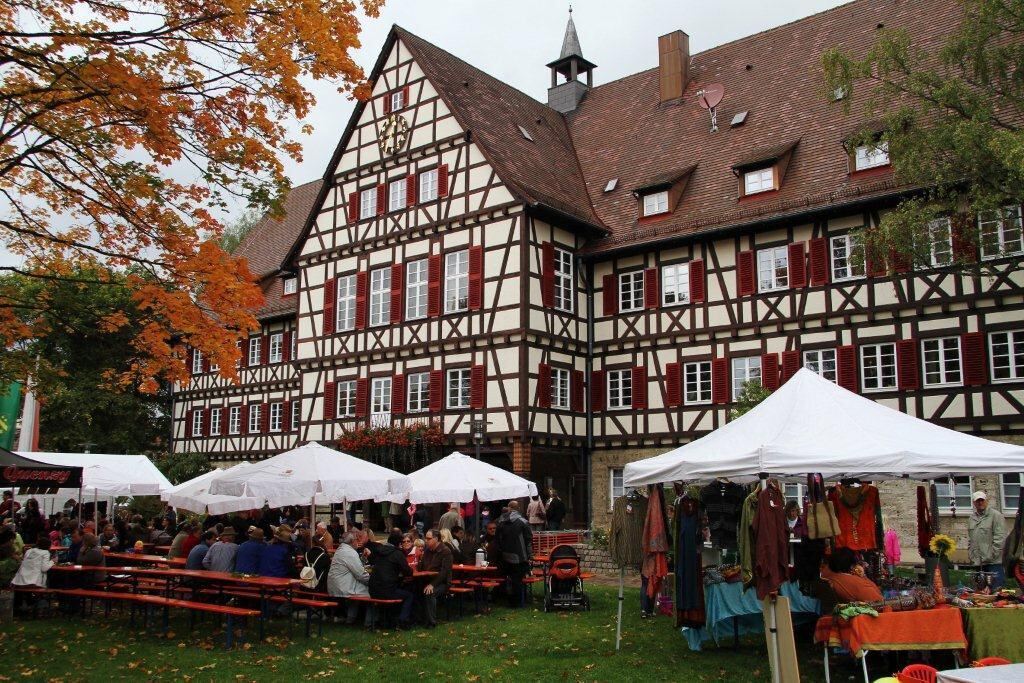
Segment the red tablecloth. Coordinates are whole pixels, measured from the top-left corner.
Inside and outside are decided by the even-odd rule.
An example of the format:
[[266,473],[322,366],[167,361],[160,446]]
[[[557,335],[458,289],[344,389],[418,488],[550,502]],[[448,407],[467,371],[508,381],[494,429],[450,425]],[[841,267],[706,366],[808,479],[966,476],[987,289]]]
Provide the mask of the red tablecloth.
[[831,646],[844,647],[859,657],[864,651],[919,650],[966,650],[967,641],[963,628],[959,609],[939,607],[934,609],[899,612],[884,612],[875,617],[868,615],[857,616],[850,620],[823,616],[817,623],[814,638],[816,643],[827,643]]

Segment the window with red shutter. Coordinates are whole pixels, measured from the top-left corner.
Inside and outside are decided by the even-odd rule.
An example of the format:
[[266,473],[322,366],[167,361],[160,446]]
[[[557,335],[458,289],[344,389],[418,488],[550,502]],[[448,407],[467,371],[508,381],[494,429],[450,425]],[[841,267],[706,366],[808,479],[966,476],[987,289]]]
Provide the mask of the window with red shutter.
[[633,409],[646,409],[648,404],[647,401],[647,374],[645,366],[634,366],[631,373],[632,405]]
[[571,410],[575,412],[583,412],[584,408],[585,393],[584,372],[580,370],[572,370],[571,400]]
[[367,298],[368,280],[368,273],[364,271],[360,271],[356,276],[355,329],[365,329],[367,324],[368,304]]
[[443,400],[444,394],[443,375],[443,371],[439,370],[434,370],[429,372],[429,408],[432,413],[437,414],[442,411],[444,404]]
[[382,102],[383,113],[386,115],[392,113],[392,106],[391,93],[385,93],[383,97],[383,104]]
[[323,304],[324,316],[324,334],[329,335],[334,333],[336,329],[336,317],[335,317],[337,297],[337,283],[335,278],[329,278],[324,285],[324,300]]
[[552,374],[550,365],[541,363],[538,367],[537,405],[542,408],[551,408],[551,394]]
[[789,286],[795,288],[804,288],[807,284],[807,273],[805,251],[805,242],[795,242],[788,245]]
[[403,318],[404,309],[403,304],[404,278],[404,266],[401,264],[393,264],[391,270],[390,315],[390,322],[394,324],[401,323]]
[[918,350],[918,339],[913,339],[896,341],[897,381],[899,390],[916,390],[920,388]]
[[706,284],[704,261],[701,259],[694,259],[689,262],[690,299],[692,303],[703,303],[706,298]]
[[785,383],[799,370],[801,365],[800,358],[800,351],[786,351],[781,354],[782,372],[781,383]]
[[542,244],[541,257],[541,271],[542,303],[544,307],[554,307],[554,286],[555,278],[554,245],[550,242],[546,242]]
[[737,291],[739,296],[748,296],[754,293],[756,284],[755,282],[754,255],[754,251],[742,251],[737,254]]
[[486,401],[486,386],[485,367],[482,365],[474,365],[471,369],[471,392],[470,405],[472,409],[484,409]]
[[387,213],[387,197],[386,184],[381,184],[376,187],[377,201],[377,215],[381,216]]
[[355,417],[360,418],[365,418],[368,413],[368,405],[369,401],[368,390],[368,378],[360,378],[356,380],[356,396]]
[[670,407],[676,407],[680,405],[681,401],[681,369],[679,363],[668,363],[665,367],[665,385],[666,405]]
[[328,382],[325,384],[324,397],[324,404],[323,411],[325,420],[332,420],[335,418],[337,405],[336,386],[336,382]]
[[395,374],[392,379],[391,402],[392,414],[402,414],[406,412],[406,384],[404,374]]
[[349,193],[348,204],[348,216],[349,222],[354,223],[358,221],[359,217],[359,191]]
[[730,391],[728,358],[716,358],[712,360],[712,402],[716,404],[725,404],[729,402]]
[[602,284],[603,306],[603,312],[605,316],[609,316],[617,314],[618,310],[618,278],[613,274],[603,275]]
[[414,206],[418,203],[417,186],[418,177],[416,173],[410,173],[406,180],[406,205],[410,207]]
[[438,197],[446,197],[449,193],[449,172],[447,164],[443,164],[438,167],[437,181],[438,187]]
[[441,255],[431,255],[428,260],[428,316],[433,317],[439,316],[441,312],[441,294],[442,260]]
[[292,335],[292,331],[287,331],[283,333],[282,342],[282,349],[281,358],[283,363],[287,363],[291,361]]
[[657,268],[649,268],[644,271],[644,303],[646,308],[655,310],[658,306],[660,295],[658,272]]
[[979,386],[986,383],[986,356],[984,334],[979,332],[972,333],[966,333],[961,336],[961,342],[963,361],[963,377],[965,386]]
[[858,389],[857,365],[856,350],[854,345],[841,346],[836,349],[837,367],[837,384],[855,393]]
[[591,410],[595,412],[600,412],[605,410],[606,400],[606,383],[604,370],[593,370],[591,373],[590,392],[591,402]]
[[761,355],[761,381],[764,388],[769,391],[774,391],[779,388],[780,383],[779,368],[779,357],[777,353],[770,353]]
[[469,247],[468,262],[468,310],[480,310],[482,307],[483,289],[483,247],[479,245]]
[[808,244],[810,259],[810,284],[813,286],[819,286],[829,283],[829,264],[828,247],[826,238],[816,238],[810,240]]
[[408,107],[410,103],[410,87],[407,85],[402,88],[402,99],[403,107]]

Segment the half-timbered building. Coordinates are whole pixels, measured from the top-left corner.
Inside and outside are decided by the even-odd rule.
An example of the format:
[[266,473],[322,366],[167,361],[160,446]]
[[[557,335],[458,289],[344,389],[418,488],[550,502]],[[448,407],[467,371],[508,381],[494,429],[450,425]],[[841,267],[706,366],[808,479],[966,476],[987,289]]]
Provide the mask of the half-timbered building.
[[[934,223],[927,263],[865,257],[858,234],[911,192],[893,177],[885,142],[857,147],[849,142],[867,123],[859,105],[846,114],[838,101],[849,93],[823,94],[820,55],[832,45],[863,55],[883,27],[906,29],[921,49],[935,49],[960,21],[960,5],[952,0],[861,0],[691,56],[682,30],[651,39],[659,66],[609,83],[594,85],[595,65],[584,58],[572,19],[552,71],[548,102],[541,103],[397,26],[392,30],[371,73],[372,96],[357,106],[321,181],[293,189],[285,221],[265,221],[242,248],[269,293],[262,334],[249,340],[242,385],[230,386],[195,359],[196,375],[177,406],[176,448],[206,451],[225,459],[259,457],[304,440],[333,442],[357,426],[437,421],[454,449],[473,447],[472,422],[482,422],[483,456],[562,491],[578,522],[605,520],[626,463],[693,439],[724,423],[746,379],[774,389],[803,366],[843,386],[935,423],[993,438],[1016,439],[1024,432],[1024,299],[1018,265],[1023,250],[1020,206],[986,216],[953,216]],[[1004,509],[1016,506],[1012,477],[978,483],[1000,493]],[[726,95],[712,116],[698,102],[718,83]],[[987,266],[968,274],[951,266],[955,256]],[[294,280],[295,295],[278,290]]]

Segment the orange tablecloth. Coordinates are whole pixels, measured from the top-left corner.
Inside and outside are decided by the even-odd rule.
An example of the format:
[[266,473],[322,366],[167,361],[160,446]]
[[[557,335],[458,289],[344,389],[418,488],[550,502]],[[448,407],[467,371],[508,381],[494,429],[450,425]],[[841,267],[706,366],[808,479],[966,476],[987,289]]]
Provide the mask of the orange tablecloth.
[[844,647],[859,657],[866,651],[919,650],[966,650],[967,642],[961,619],[960,610],[947,607],[940,607],[930,610],[920,610],[901,612],[885,612],[876,617],[861,615],[848,620],[824,616],[817,622],[814,639],[816,643],[827,643],[831,646]]

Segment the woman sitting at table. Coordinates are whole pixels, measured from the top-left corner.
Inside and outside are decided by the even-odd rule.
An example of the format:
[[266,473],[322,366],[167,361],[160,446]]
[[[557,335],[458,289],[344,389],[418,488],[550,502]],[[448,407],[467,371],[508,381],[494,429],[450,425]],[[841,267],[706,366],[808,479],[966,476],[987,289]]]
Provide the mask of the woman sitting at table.
[[415,540],[411,533],[405,533],[402,537],[400,549],[406,554],[406,559],[409,565],[414,568],[418,564],[423,552],[423,548],[416,545]]
[[453,564],[463,564],[463,560],[458,542],[454,538],[450,530],[448,529],[439,529],[439,539],[450,551],[452,556]]
[[883,600],[883,596],[878,586],[864,576],[861,567],[857,564],[855,552],[848,548],[836,548],[828,561],[828,565],[821,570],[821,576],[830,586],[839,602],[878,602]]
[[[25,552],[24,557],[18,570],[10,584],[16,586],[45,588],[47,584],[47,572],[53,565],[50,551],[51,541],[48,535],[40,532],[37,536],[37,541],[35,547],[28,548]],[[16,603],[23,595],[15,593]],[[46,602],[45,598],[40,602]]]
[[[78,559],[78,563],[83,566],[105,567],[105,558],[96,536],[90,532],[83,535],[82,546]],[[91,588],[105,581],[106,575],[103,570],[82,572],[80,580],[83,588]]]

